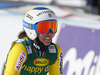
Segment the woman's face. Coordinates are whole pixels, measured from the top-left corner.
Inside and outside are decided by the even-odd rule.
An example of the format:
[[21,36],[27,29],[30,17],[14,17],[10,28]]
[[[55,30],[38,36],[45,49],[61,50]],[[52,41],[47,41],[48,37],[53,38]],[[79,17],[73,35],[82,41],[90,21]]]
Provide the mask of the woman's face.
[[46,35],[43,35],[39,34],[38,37],[41,42],[46,46],[50,45],[51,42],[54,35],[50,30]]

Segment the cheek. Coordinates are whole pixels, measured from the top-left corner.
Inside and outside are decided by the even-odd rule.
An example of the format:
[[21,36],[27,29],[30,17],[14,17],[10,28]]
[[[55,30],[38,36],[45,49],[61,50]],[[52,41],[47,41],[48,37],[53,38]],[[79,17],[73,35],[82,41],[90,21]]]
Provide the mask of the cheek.
[[54,33],[52,36],[53,39],[54,35]]
[[38,37],[40,41],[43,41],[44,40],[44,36],[43,35],[39,35]]

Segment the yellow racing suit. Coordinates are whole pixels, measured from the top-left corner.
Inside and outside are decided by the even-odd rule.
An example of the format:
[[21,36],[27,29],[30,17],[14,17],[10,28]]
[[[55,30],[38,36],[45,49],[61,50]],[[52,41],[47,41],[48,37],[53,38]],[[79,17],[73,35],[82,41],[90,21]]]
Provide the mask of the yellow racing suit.
[[63,59],[62,50],[59,45],[53,43],[49,46],[51,47],[48,47],[47,51],[43,57],[39,57],[35,52],[35,48],[32,48],[28,41],[28,38],[26,37],[22,38],[24,39],[19,39],[15,42],[13,44],[7,56],[7,57],[6,61],[3,75],[47,75],[48,72],[49,74],[50,75],[63,75],[63,69],[62,65],[63,67],[62,63],[63,65]]

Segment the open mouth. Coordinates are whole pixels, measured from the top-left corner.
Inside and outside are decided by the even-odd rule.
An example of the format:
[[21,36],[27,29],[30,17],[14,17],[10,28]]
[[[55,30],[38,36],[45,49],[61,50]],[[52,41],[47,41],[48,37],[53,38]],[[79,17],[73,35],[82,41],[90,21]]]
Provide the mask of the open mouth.
[[45,38],[46,40],[50,40],[50,38]]

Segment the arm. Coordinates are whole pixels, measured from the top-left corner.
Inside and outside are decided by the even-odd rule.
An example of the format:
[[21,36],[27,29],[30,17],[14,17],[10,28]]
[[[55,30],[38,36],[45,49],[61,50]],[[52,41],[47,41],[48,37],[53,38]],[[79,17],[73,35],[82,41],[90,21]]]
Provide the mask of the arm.
[[21,44],[16,43],[12,48],[8,54],[6,65],[5,71],[5,75],[19,75],[20,74],[20,70],[23,63],[24,61],[25,63],[27,53],[26,48]]
[[49,71],[49,75],[63,75],[63,59],[62,50],[59,45],[55,45],[57,46],[58,53],[58,57],[56,61],[51,67]]

